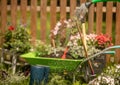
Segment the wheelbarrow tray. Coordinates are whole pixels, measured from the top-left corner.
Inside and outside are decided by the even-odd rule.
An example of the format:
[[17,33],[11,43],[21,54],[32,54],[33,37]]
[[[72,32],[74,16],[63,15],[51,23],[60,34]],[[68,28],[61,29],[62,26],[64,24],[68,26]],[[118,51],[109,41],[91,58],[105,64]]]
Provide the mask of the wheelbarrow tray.
[[49,66],[51,71],[58,71],[56,72],[61,71],[65,71],[63,70],[68,71],[74,71],[82,61],[82,59],[77,60],[73,59],[66,59],[54,58],[40,57],[36,56],[34,52],[30,52],[22,55],[20,56],[25,59],[30,65],[38,65],[45,66]]

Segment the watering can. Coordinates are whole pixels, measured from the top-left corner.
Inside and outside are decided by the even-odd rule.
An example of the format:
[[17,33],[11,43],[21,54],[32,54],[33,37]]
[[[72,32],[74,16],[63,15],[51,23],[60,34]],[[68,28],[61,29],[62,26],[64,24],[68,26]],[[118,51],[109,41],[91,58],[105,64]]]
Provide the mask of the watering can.
[[111,1],[116,2],[116,1],[120,2],[120,0],[92,0],[93,3],[100,2],[106,2]]

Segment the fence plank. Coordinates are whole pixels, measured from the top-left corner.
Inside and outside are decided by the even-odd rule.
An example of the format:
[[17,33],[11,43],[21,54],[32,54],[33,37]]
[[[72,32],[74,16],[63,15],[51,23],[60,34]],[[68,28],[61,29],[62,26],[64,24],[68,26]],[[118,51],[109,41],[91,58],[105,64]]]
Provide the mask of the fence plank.
[[[115,36],[116,34],[115,39],[116,40],[115,43],[116,45],[120,45],[120,3],[117,3],[116,16],[116,32]],[[117,53],[115,59],[116,63],[120,63],[120,49],[117,49],[116,52]]]
[[[2,7],[1,14],[1,32],[4,33],[5,31],[5,29],[7,21],[7,0],[1,0],[1,9]],[[1,39],[1,43],[0,44],[4,43],[3,42],[3,39]]]
[[103,2],[99,2],[98,4],[97,2],[96,13],[96,33],[98,34],[102,33],[102,19],[103,13],[102,12]]
[[55,27],[56,21],[56,9],[57,1],[55,0],[51,0],[51,1],[50,14],[51,14],[50,21],[51,25],[51,29],[53,29]]
[[[106,33],[107,35],[112,36],[112,17],[113,13],[112,12],[113,2],[107,2],[106,11]],[[107,63],[111,62],[110,61],[110,55],[107,55],[106,60]]]
[[[0,1],[0,30],[1,28],[1,20],[2,22],[1,17],[1,0]],[[1,39],[1,38],[0,37],[0,39]]]
[[26,24],[27,16],[26,17],[27,9],[27,0],[21,0],[21,8],[20,6],[21,10],[21,22],[22,24]]
[[70,0],[70,16],[71,20],[74,14],[74,11],[76,7],[76,0]]
[[[1,27],[1,21],[2,23],[1,16],[1,0],[0,1],[0,33],[2,28]],[[1,37],[0,36],[0,47],[2,43],[1,41],[2,41]]]
[[1,28],[1,0],[0,1],[0,30]]
[[11,0],[11,17],[12,17],[11,21],[13,26],[16,27],[17,21],[17,0]]
[[87,1],[85,0],[80,0],[80,2],[81,4]]
[[37,0],[31,0],[31,31],[32,41],[33,45],[36,39],[36,35],[37,23]]
[[113,13],[112,12],[113,2],[107,2],[106,13],[106,35],[107,33],[110,37],[112,34],[112,17]]
[[67,0],[60,0],[60,19],[66,19],[66,8]]
[[46,24],[47,20],[47,10],[46,12],[47,4],[47,0],[41,0],[41,13],[40,11],[41,19],[41,31],[40,29],[41,36],[41,40],[45,42],[46,40],[45,41],[46,37],[46,28],[47,22]]
[[88,33],[93,33],[94,29],[94,4],[92,4],[89,9],[88,16]]
[[87,1],[85,0],[80,0],[80,5],[85,2]]
[[6,25],[7,19],[7,0],[1,0],[1,9],[2,7],[1,14],[1,22],[2,20],[1,25],[2,31],[3,33]]

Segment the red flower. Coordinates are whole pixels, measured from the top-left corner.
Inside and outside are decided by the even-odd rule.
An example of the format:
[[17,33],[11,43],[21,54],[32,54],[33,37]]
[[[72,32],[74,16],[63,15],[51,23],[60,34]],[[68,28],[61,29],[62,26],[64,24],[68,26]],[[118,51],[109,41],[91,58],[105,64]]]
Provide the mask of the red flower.
[[101,46],[105,46],[105,47],[107,46],[105,45],[110,46],[112,45],[111,40],[112,42],[112,38],[107,35],[101,34],[97,36],[96,37],[95,39],[97,40],[97,44]]
[[9,26],[8,30],[13,31],[15,28],[13,26]]

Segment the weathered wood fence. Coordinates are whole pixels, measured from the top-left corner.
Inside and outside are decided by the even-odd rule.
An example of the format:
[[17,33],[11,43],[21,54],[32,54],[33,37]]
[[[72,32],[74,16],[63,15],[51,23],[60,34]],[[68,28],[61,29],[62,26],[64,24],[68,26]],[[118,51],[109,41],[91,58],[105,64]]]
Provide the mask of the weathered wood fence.
[[[37,39],[37,29],[40,28],[39,33],[41,34],[39,35],[41,40],[46,41],[47,31],[47,22],[49,19],[47,18],[47,14],[49,11],[50,17],[50,29],[53,29],[57,21],[57,20],[71,18],[74,12],[74,9],[79,5],[82,3],[87,1],[88,0],[30,0],[30,5],[28,5],[28,0],[19,0],[20,2],[19,6],[17,0],[0,0],[0,31],[1,29],[3,33],[6,30],[4,30],[8,21],[8,15],[10,19],[9,20],[12,24],[15,28],[16,27],[18,19],[20,20],[22,24],[26,24],[29,22],[31,33],[32,38],[33,42]],[[116,45],[120,44],[120,3],[118,2],[109,2],[105,3],[101,2],[92,5],[89,10],[88,17],[88,33],[94,33],[92,32],[100,33],[104,32],[111,36],[115,39],[115,45]],[[120,63],[120,50],[116,50],[116,52],[115,61]],[[38,21],[37,22],[38,18],[40,21],[40,26],[37,25]],[[30,16],[26,13],[29,11],[30,12]],[[50,2],[49,7],[47,3],[47,2],[49,1]],[[10,3],[8,6],[7,2],[10,1]],[[60,5],[57,4],[58,1],[60,2]],[[58,18],[58,14],[59,12],[60,16]],[[107,58],[107,61],[109,61],[109,58]],[[40,17],[37,16],[40,15]],[[68,15],[69,13],[69,17]],[[114,36],[113,34],[114,32]]]

